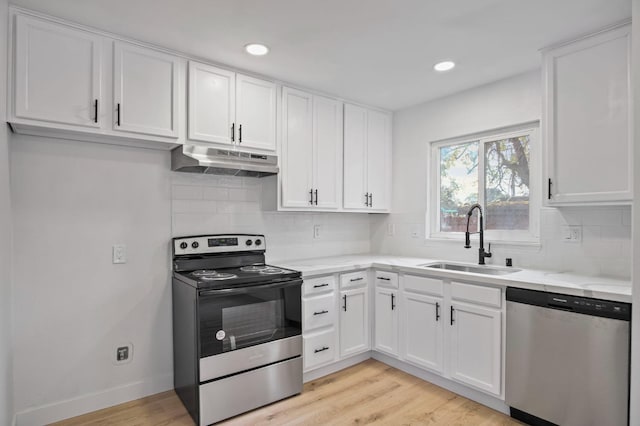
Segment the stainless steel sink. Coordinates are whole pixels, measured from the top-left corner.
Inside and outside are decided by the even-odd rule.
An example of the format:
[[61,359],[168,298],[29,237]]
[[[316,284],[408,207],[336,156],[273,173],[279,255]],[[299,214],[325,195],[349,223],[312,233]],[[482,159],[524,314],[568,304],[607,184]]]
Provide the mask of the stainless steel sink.
[[494,267],[490,266],[470,265],[451,263],[439,262],[437,263],[425,264],[420,266],[428,268],[473,273],[489,275],[507,275],[520,271],[520,269]]

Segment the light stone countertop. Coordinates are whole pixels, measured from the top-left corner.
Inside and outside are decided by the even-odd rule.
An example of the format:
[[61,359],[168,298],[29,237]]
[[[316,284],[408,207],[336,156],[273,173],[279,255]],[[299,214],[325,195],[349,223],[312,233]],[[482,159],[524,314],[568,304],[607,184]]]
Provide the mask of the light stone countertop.
[[425,268],[421,265],[444,261],[440,259],[416,258],[384,255],[349,255],[282,262],[278,262],[279,266],[301,271],[304,277],[351,271],[361,269],[373,268],[453,280],[458,280],[503,287],[514,287],[623,302],[632,303],[631,281],[605,277],[581,275],[573,272],[567,272],[514,268],[520,271],[505,275],[488,275],[475,273]]

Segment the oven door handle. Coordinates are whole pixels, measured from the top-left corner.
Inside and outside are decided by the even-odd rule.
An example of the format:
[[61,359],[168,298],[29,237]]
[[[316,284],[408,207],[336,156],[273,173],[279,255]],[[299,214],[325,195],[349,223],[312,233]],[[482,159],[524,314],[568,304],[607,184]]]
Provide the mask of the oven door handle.
[[303,281],[301,278],[284,282],[273,283],[269,284],[261,284],[241,287],[220,289],[204,290],[199,293],[200,296],[223,296],[237,294],[244,294],[262,290],[286,288],[302,285]]

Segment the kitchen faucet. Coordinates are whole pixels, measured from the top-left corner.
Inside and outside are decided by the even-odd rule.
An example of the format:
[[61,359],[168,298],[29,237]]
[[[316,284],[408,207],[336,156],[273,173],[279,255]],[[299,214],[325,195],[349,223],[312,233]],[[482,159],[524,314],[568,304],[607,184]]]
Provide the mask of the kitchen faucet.
[[482,207],[478,204],[474,204],[467,213],[467,225],[465,235],[465,248],[471,248],[470,237],[471,233],[469,231],[469,224],[473,211],[477,208],[479,212],[479,232],[475,232],[472,234],[479,233],[479,241],[480,245],[479,250],[479,265],[485,265],[484,259],[493,256],[490,252],[491,246],[489,242],[489,251],[485,252],[484,247],[484,239],[483,218]]

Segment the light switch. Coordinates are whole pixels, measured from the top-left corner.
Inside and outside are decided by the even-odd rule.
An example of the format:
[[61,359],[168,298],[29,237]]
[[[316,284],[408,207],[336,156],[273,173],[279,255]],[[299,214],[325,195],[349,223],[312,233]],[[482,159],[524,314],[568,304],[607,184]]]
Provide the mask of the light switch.
[[115,244],[117,245],[113,245],[112,252],[112,263],[115,264],[123,264],[127,262],[126,251],[126,246],[123,244]]

